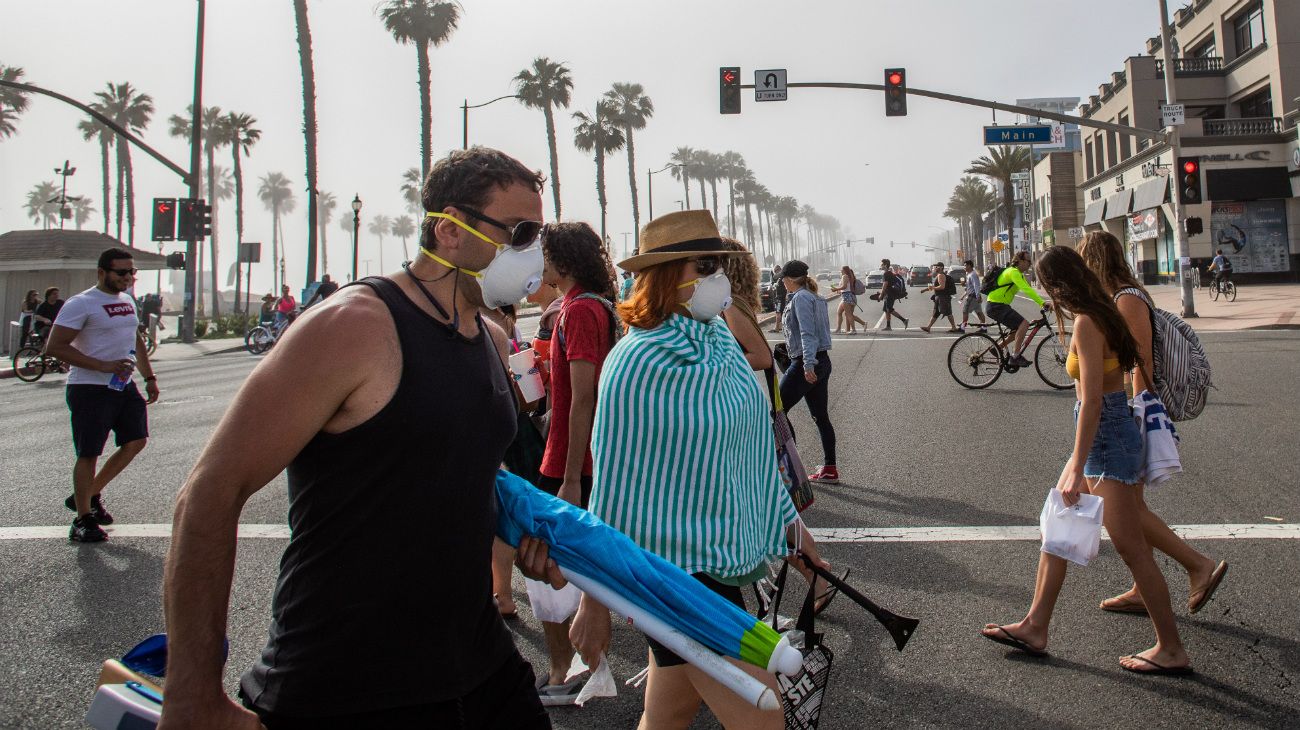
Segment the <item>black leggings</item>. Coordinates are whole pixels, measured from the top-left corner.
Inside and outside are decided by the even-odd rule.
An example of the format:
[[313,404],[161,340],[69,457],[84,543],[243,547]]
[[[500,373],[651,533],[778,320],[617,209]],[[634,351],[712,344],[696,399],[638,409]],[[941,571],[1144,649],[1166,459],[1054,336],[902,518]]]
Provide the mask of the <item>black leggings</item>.
[[824,464],[828,466],[836,466],[836,439],[835,432],[828,413],[828,386],[832,368],[828,350],[817,353],[817,363],[814,369],[817,379],[816,384],[809,384],[805,378],[802,358],[795,358],[782,377],[780,384],[780,389],[784,410],[788,413],[802,400],[806,398],[809,409],[818,429],[824,453]]

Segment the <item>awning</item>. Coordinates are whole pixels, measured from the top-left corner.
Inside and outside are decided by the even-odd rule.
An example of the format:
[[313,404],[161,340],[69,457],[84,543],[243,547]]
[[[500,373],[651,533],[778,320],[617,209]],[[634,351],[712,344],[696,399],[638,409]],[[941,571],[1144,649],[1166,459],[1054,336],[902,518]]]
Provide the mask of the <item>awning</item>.
[[1154,179],[1145,182],[1136,187],[1133,194],[1132,211],[1137,212],[1159,206],[1167,201],[1169,189],[1169,178],[1159,176]]
[[1104,218],[1108,220],[1116,218],[1125,217],[1131,212],[1131,204],[1133,193],[1132,188],[1127,188],[1109,196],[1106,200],[1106,204]]
[[1086,205],[1083,225],[1088,225],[1099,224],[1102,220],[1106,203],[1106,199],[1100,199]]

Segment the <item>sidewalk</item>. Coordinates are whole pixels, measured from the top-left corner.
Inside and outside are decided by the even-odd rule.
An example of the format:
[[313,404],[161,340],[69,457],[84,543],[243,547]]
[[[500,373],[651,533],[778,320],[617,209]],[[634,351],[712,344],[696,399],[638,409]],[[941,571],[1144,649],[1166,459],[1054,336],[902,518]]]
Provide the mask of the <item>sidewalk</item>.
[[[1300,329],[1300,284],[1269,284],[1253,285],[1248,284],[1238,286],[1238,296],[1234,303],[1221,298],[1217,302],[1211,300],[1208,286],[1193,291],[1193,300],[1198,317],[1187,320],[1195,330],[1216,331],[1259,329]],[[1149,286],[1149,291],[1157,307],[1177,314],[1181,312],[1181,290],[1175,285]]]
[[[191,359],[211,355],[242,351],[246,348],[242,337],[225,338],[208,340],[200,340],[190,344],[178,342],[163,342],[159,344],[155,353],[150,359],[154,361],[169,361]],[[9,379],[14,377],[14,372],[7,360],[4,367],[0,367],[0,379]]]

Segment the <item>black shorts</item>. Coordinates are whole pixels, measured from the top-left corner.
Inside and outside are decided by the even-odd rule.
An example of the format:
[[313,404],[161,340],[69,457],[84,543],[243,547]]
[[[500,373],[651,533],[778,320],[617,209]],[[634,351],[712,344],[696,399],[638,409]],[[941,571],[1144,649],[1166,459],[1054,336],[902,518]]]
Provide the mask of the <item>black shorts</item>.
[[[691,576],[698,580],[711,590],[742,609],[746,609],[742,591],[739,586],[726,585],[703,573],[696,573]],[[662,667],[680,666],[686,664],[685,660],[652,638],[647,635],[647,641],[657,666]]]
[[952,297],[948,295],[936,294],[934,300],[934,317],[945,316],[952,316],[952,309],[951,305]]
[[883,301],[883,305],[882,308],[884,312],[895,312],[894,306],[897,299],[890,295],[887,294],[882,297]]
[[121,391],[112,390],[105,385],[75,384],[66,386],[65,398],[71,415],[71,428],[75,453],[79,457],[97,457],[102,454],[109,432],[114,432],[117,447],[148,437],[147,407],[135,383],[131,382]]
[[[536,486],[543,491],[553,496],[558,496],[558,492],[563,483],[563,478],[548,477],[544,475],[540,475],[539,480]],[[592,477],[588,475],[580,477],[581,499],[580,507],[587,510],[592,489]]]
[[267,730],[298,730],[328,728],[472,728],[482,730],[539,730],[553,727],[537,693],[532,666],[515,651],[503,665],[478,686],[462,697],[433,703],[333,716],[294,717],[268,712],[253,705],[241,689],[240,697],[245,707],[256,713]]
[[989,302],[986,306],[986,312],[989,318],[1013,330],[1017,329],[1020,325],[1026,321],[1024,317],[1008,304]]

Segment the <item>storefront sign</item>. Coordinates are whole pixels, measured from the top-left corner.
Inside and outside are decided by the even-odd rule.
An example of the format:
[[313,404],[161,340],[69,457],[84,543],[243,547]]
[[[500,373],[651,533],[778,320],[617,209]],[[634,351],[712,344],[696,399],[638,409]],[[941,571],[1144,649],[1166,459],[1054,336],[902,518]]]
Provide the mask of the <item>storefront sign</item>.
[[1269,161],[1270,150],[1257,150],[1244,153],[1229,153],[1202,155],[1200,159],[1204,162],[1225,162],[1248,161]]
[[1127,219],[1127,240],[1132,241],[1140,241],[1159,238],[1161,231],[1160,223],[1161,219],[1158,209],[1152,208],[1131,214]]
[[1233,266],[1234,272],[1274,272],[1290,270],[1287,231],[1286,204],[1285,200],[1264,200],[1247,202],[1213,203],[1211,210],[1211,231],[1213,248],[1222,250]]

